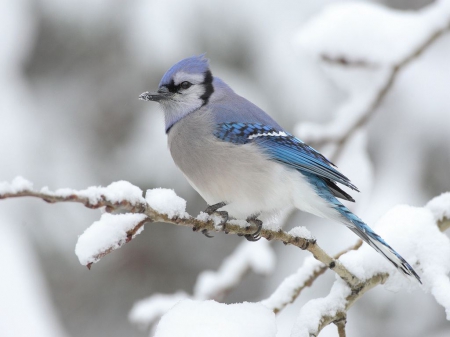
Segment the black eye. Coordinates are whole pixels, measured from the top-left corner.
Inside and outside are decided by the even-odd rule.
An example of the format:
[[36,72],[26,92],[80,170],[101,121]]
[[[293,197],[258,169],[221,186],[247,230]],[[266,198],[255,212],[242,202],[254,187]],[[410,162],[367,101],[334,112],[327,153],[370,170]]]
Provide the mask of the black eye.
[[185,81],[181,83],[180,86],[181,89],[187,89],[192,86],[192,83],[188,82],[189,81]]

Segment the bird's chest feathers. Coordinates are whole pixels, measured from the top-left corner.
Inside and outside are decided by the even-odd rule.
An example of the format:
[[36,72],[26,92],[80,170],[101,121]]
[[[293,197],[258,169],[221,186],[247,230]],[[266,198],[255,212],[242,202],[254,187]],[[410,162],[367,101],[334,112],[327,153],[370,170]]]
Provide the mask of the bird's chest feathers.
[[210,189],[212,185],[220,183],[223,173],[220,167],[223,154],[220,147],[215,144],[218,141],[212,133],[213,127],[207,115],[195,112],[176,123],[169,132],[168,137],[168,144],[173,159],[175,163],[181,170],[196,190],[205,197],[203,191]]
[[185,174],[189,171],[193,170],[195,168],[200,169],[199,161],[205,161],[210,151],[208,145],[212,138],[212,128],[207,121],[208,119],[201,116],[197,116],[198,112],[195,112],[178,121],[170,130],[168,136],[168,144],[173,158],[175,162]]
[[251,212],[246,215],[260,211],[261,205],[268,205],[263,208],[273,207],[281,198],[274,199],[277,195],[272,192],[282,177],[284,170],[281,166],[266,159],[262,154],[254,149],[251,144],[239,145],[221,141],[213,135],[213,127],[206,125],[199,125],[194,118],[180,121],[170,130],[168,142],[171,153],[176,165],[180,168],[191,184],[209,204],[220,202],[235,202],[236,206],[241,205],[244,210]]

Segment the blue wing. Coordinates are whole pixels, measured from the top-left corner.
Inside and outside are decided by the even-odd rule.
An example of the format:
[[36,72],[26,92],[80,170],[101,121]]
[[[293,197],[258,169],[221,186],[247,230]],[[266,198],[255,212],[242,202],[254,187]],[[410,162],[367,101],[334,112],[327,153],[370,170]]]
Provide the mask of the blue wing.
[[265,125],[257,123],[222,123],[217,125],[213,134],[221,140],[237,144],[242,144],[253,143],[259,146],[274,160],[301,171],[315,174],[327,180],[331,180],[329,186],[332,190],[336,188],[335,193],[344,193],[344,196],[350,197],[331,182],[337,182],[357,191],[359,190],[351,183],[349,179],[339,172],[329,160],[311,147],[292,135],[284,131]]

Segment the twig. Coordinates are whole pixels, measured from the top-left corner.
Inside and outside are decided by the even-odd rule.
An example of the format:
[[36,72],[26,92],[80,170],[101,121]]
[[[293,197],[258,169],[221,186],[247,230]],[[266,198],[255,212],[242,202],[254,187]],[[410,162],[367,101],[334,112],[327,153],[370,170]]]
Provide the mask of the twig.
[[[368,291],[376,286],[385,282],[389,276],[388,274],[377,274],[372,277],[363,283],[360,288],[351,290],[351,294],[346,297],[345,309],[341,311],[336,312],[336,314],[331,316],[322,316],[319,324],[316,330],[312,333],[310,333],[310,336],[317,336],[323,328],[332,323],[339,322],[346,317],[346,313],[353,304]],[[339,332],[339,336],[341,336],[341,332]],[[344,331],[344,337],[345,335],[345,329]],[[344,325],[345,328],[345,322]],[[338,327],[339,330],[339,324]]]
[[[339,311],[335,314],[331,316],[324,315],[320,321],[317,328],[311,336],[317,336],[322,329],[329,324],[339,322],[346,314],[346,313],[355,302],[360,298],[368,291],[376,286],[385,282],[389,276],[386,272],[381,274],[376,274],[363,282],[360,288],[356,289],[350,287],[351,292],[350,295],[345,298],[346,303],[344,310]],[[450,227],[450,218],[445,218],[437,222],[437,225],[441,233]],[[340,328],[338,324],[338,332]],[[341,336],[341,332],[339,332],[339,336]],[[348,283],[346,286],[348,287]]]
[[346,333],[345,329],[346,325],[346,314],[344,313],[341,317],[333,322],[337,327],[339,337],[346,337]]
[[[329,268],[325,265],[321,265],[310,270],[310,274],[308,278],[300,284],[293,288],[291,283],[287,279],[279,285],[279,287],[275,290],[273,294],[269,299],[262,301],[264,305],[270,308],[276,314],[282,310],[288,305],[294,302],[305,288],[311,286],[317,278],[325,272]],[[274,303],[270,300],[278,291],[290,292],[289,300],[281,302]],[[358,240],[354,245],[334,255],[334,259],[336,260],[343,255],[350,251],[359,249],[362,245],[362,241]],[[303,268],[304,266],[300,267]]]
[[357,60],[352,60],[345,56],[333,57],[326,54],[321,54],[320,57],[322,61],[328,63],[332,65],[336,65],[341,66],[355,68],[375,68],[379,66],[378,64],[366,61],[361,59]]
[[442,232],[450,228],[450,219],[445,218],[442,220],[438,221],[438,226],[441,232],[442,230]]
[[[151,222],[151,218],[147,217],[146,218],[138,223],[130,230],[126,232],[126,240],[122,243],[118,243],[119,247],[126,243],[130,242],[145,223]],[[110,246],[103,251],[91,257],[94,261],[98,261],[99,260],[108,254],[117,249],[118,248],[114,246]],[[94,262],[90,262],[86,264],[86,267],[90,270]]]
[[[255,246],[249,242],[244,242],[238,245],[232,253],[226,258],[222,262],[216,271],[207,271],[208,282],[214,283],[214,291],[211,291],[211,287],[206,286],[209,290],[204,293],[205,284],[203,284],[205,277],[203,273],[198,276],[193,293],[194,298],[203,299],[213,299],[217,301],[221,300],[229,293],[240,284],[243,279],[253,270],[257,274],[263,274],[269,271],[263,271],[255,269],[254,265],[251,261],[254,257]],[[270,256],[261,257],[261,253],[268,253],[275,259],[275,255],[269,242],[263,246],[267,247],[261,252],[261,247],[259,247],[257,259],[271,260]],[[290,208],[283,211],[277,218],[281,228],[294,210]],[[243,247],[248,247],[249,251],[242,253]],[[240,268],[235,267],[230,270],[229,265],[240,266]],[[271,263],[267,260],[266,266]]]

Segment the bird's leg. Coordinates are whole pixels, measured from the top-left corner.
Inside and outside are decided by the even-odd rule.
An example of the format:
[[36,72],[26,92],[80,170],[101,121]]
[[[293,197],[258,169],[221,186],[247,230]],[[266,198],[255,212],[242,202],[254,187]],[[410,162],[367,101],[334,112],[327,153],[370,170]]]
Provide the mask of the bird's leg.
[[227,205],[226,204],[225,202],[220,202],[213,205],[208,205],[204,212],[210,215],[211,215],[219,209]]
[[250,234],[246,234],[245,237],[248,241],[257,241],[261,238],[260,233],[262,229],[263,222],[256,218],[260,215],[259,214],[248,217],[246,220],[249,224],[253,224],[253,225],[257,226],[257,229],[254,233]]
[[[229,217],[228,212],[224,211],[218,211],[219,208],[226,206],[226,202],[221,202],[213,205],[208,205],[204,212],[208,214],[208,215],[212,215],[214,214],[219,216],[223,219],[222,220],[220,224],[227,235],[227,231],[225,229],[225,227]],[[213,236],[209,235],[209,234],[207,230],[203,230],[202,232],[206,237],[210,238]]]

